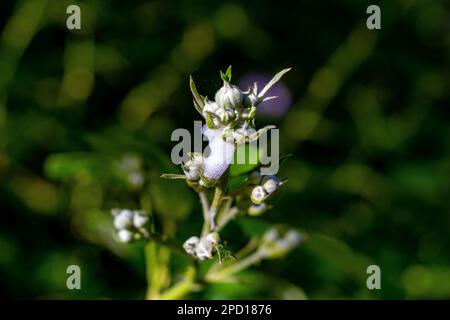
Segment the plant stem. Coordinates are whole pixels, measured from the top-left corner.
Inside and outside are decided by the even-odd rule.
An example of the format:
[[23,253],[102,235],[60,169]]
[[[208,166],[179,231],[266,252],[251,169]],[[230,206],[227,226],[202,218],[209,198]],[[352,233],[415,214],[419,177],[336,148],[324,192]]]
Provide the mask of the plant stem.
[[237,215],[239,211],[237,207],[233,207],[223,212],[220,217],[221,218],[218,222],[218,227],[217,225],[216,231],[219,232]]
[[146,299],[149,300],[153,299],[156,294],[154,286],[154,276],[157,272],[157,257],[156,246],[155,242],[148,242],[145,246],[145,256],[146,270],[147,286]]
[[211,206],[209,210],[210,228],[211,232],[215,230],[215,217],[218,211],[219,211],[220,205],[222,200],[223,190],[221,186],[216,186],[215,191],[213,199]]
[[194,289],[195,289],[196,285],[194,281],[196,272],[195,268],[190,267],[187,271],[184,279],[167,290],[160,295],[158,299],[165,300],[173,300],[182,298]]
[[199,191],[199,196],[202,207],[204,221],[202,231],[202,235],[207,234],[208,232],[210,223],[209,218],[209,207],[206,191]]
[[205,280],[209,282],[218,282],[225,279],[230,276],[244,269],[248,268],[248,267],[261,261],[264,256],[261,251],[257,250],[252,254],[243,259],[236,262],[235,263],[216,272],[208,273],[205,276]]

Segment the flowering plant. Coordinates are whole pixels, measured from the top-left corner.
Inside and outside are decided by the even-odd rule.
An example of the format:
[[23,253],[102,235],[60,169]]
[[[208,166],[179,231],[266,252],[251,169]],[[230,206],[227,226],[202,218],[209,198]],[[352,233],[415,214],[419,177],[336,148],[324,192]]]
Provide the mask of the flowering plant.
[[[212,259],[217,256],[217,262],[209,267],[207,272],[202,275],[202,281],[217,282],[230,280],[234,274],[264,259],[282,257],[302,241],[302,236],[298,231],[279,228],[269,228],[260,239],[252,239],[249,245],[241,252],[234,254],[225,247],[226,241],[222,241],[220,233],[230,221],[241,215],[260,216],[271,207],[267,203],[286,181],[266,172],[264,167],[258,160],[251,164],[250,169],[233,178],[230,173],[230,166],[235,159],[237,151],[266,135],[275,127],[270,125],[256,131],[255,119],[257,108],[260,103],[277,97],[264,97],[268,91],[290,68],[282,70],[274,76],[272,80],[259,91],[256,82],[245,91],[231,83],[231,66],[224,72],[219,72],[224,85],[216,92],[214,101],[198,93],[194,80],[190,76],[190,87],[195,108],[205,120],[201,133],[207,138],[208,144],[206,153],[192,152],[185,154],[181,167],[183,174],[163,174],[161,178],[172,179],[182,179],[198,194],[203,212],[203,226],[200,234],[189,237],[182,245],[182,250],[194,259],[200,261]],[[164,236],[157,233],[150,217],[144,211],[133,211],[126,209],[114,209],[112,212],[119,241],[126,242],[142,239],[181,249],[180,244],[175,244]],[[177,298],[195,289],[199,281],[194,268],[186,274],[185,279],[162,293],[152,294],[149,298]],[[238,177],[239,183],[232,188],[231,181]]]

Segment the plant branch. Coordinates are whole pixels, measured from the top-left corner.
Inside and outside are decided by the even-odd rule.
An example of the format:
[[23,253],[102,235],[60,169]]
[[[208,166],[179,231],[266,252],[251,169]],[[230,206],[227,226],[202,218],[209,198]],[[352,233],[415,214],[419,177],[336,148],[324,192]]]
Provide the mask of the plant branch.
[[200,200],[202,207],[204,221],[202,230],[202,234],[207,234],[209,229],[210,222],[209,217],[209,206],[206,191],[203,190],[198,192]]
[[211,231],[215,230],[215,219],[216,215],[220,208],[221,203],[223,194],[223,190],[221,186],[216,186],[214,195],[213,200],[211,206],[209,210],[210,228]]
[[241,260],[239,260],[227,267],[217,270],[219,271],[209,272],[205,275],[205,280],[209,282],[219,282],[224,280],[242,270],[248,268],[248,267],[261,261],[265,257],[259,249],[252,254]]

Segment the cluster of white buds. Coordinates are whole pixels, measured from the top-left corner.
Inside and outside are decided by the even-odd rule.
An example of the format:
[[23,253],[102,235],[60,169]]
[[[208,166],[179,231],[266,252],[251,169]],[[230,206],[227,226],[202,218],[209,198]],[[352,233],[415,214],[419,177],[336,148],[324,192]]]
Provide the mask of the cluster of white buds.
[[121,209],[112,209],[111,212],[114,218],[113,224],[117,232],[118,237],[121,242],[126,243],[133,241],[131,240],[139,239],[146,236],[146,231],[145,227],[149,221],[149,217],[142,211],[137,210]]
[[303,235],[299,232],[295,230],[289,230],[282,235],[277,228],[269,228],[263,236],[261,242],[259,250],[263,254],[265,258],[277,258],[283,256],[300,244],[304,239]]
[[201,154],[197,153],[193,153],[189,154],[189,159],[183,163],[182,167],[186,180],[194,182],[199,180],[203,165],[203,158]]
[[212,232],[200,238],[194,236],[185,241],[183,247],[188,254],[200,260],[211,259],[213,256],[214,250],[219,243],[220,239],[218,232]]
[[212,101],[198,93],[192,76],[190,80],[190,86],[193,96],[193,102],[196,109],[205,119],[206,124],[203,128],[203,134],[208,140],[208,146],[211,152],[209,156],[202,159],[201,155],[191,156],[193,158],[182,165],[186,180],[191,181],[198,181],[202,187],[212,187],[216,185],[233,160],[234,152],[239,145],[257,140],[262,134],[275,127],[269,126],[259,130],[255,130],[254,121],[257,106],[262,102],[276,97],[263,98],[265,94],[290,68],[283,70],[275,75],[273,79],[258,93],[256,83],[246,91],[242,91],[239,87],[231,84],[231,66],[224,72],[219,72],[223,81],[223,86],[215,93],[215,101]]
[[[264,97],[268,91],[290,68],[279,71],[267,85],[259,92],[256,83],[245,91],[231,83],[231,66],[224,72],[219,72],[223,83],[222,87],[215,93],[213,101],[199,94],[191,76],[190,87],[193,97],[194,107],[205,120],[202,130],[202,135],[208,139],[208,146],[205,154],[195,153],[188,154],[181,166],[184,174],[164,174],[160,177],[171,179],[183,179],[199,194],[202,204],[204,223],[201,236],[192,236],[184,242],[183,247],[188,254],[199,260],[211,259],[215,253],[221,262],[222,258],[232,257],[232,254],[221,245],[218,232],[232,219],[242,211],[248,210],[249,215],[260,215],[270,207],[264,201],[274,193],[284,182],[274,176],[260,176],[247,180],[243,186],[239,187],[239,193],[229,193],[226,173],[235,156],[235,152],[239,146],[257,140],[275,126],[267,126],[259,130],[255,130],[255,119],[257,107],[262,102],[276,97]],[[208,199],[210,192],[206,189],[215,187],[214,194],[210,202]]]

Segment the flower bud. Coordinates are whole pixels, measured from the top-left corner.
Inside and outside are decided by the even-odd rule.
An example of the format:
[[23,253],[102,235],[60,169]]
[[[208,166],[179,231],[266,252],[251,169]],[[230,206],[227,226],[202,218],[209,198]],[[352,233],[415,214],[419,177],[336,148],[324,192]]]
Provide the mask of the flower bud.
[[114,221],[114,225],[117,230],[127,229],[131,227],[132,227],[133,221],[133,214],[130,210],[126,209],[125,209],[115,216]]
[[199,242],[199,238],[194,236],[192,237],[191,237],[184,242],[183,247],[188,254],[194,256],[196,256],[195,250]]
[[218,233],[216,232],[211,232],[213,233],[209,233],[206,237],[206,241],[207,241],[212,244],[218,244],[220,241],[220,237]]
[[133,234],[132,232],[128,230],[123,229],[118,232],[118,236],[121,242],[126,243],[130,242],[133,238]]
[[211,101],[206,101],[203,109],[202,114],[206,120],[208,115],[212,115],[211,118],[214,127],[219,127],[220,125],[220,115],[223,111],[223,108],[218,106],[219,105],[215,102]]
[[300,232],[293,230],[289,230],[285,235],[283,240],[287,243],[292,247],[294,247],[301,243],[303,240],[303,236]]
[[263,187],[268,194],[271,194],[276,191],[281,184],[281,182],[279,179],[275,178],[269,178],[264,182]]
[[283,256],[293,249],[302,242],[303,239],[302,234],[294,230],[290,230],[281,237],[277,229],[273,228],[268,230],[264,235],[262,241],[261,247],[260,249],[266,258],[277,258]]
[[262,239],[264,243],[273,243],[278,240],[280,235],[279,234],[278,230],[275,228],[271,228],[265,232]]
[[251,205],[248,209],[248,214],[252,216],[258,216],[262,214],[267,211],[268,207],[266,204],[267,203],[262,203],[258,205]]
[[232,108],[230,109],[235,109],[241,107],[243,98],[241,90],[237,86],[229,84],[229,83],[224,81],[224,85],[216,92],[215,99],[216,103],[221,107],[227,109]]
[[212,258],[213,247],[211,242],[210,242],[205,238],[207,237],[202,237],[204,238],[201,238],[196,248],[195,252],[198,259],[203,260]]
[[251,201],[255,204],[260,204],[266,199],[268,195],[264,188],[261,186],[258,186],[254,187],[251,193]]
[[182,167],[182,168],[187,180],[191,181],[195,181],[199,180],[203,165],[203,157],[200,155],[193,155],[192,158],[187,161],[186,162]]
[[133,219],[133,223],[134,227],[139,229],[140,228],[144,227],[148,222],[149,221],[149,217],[138,212],[135,212]]

